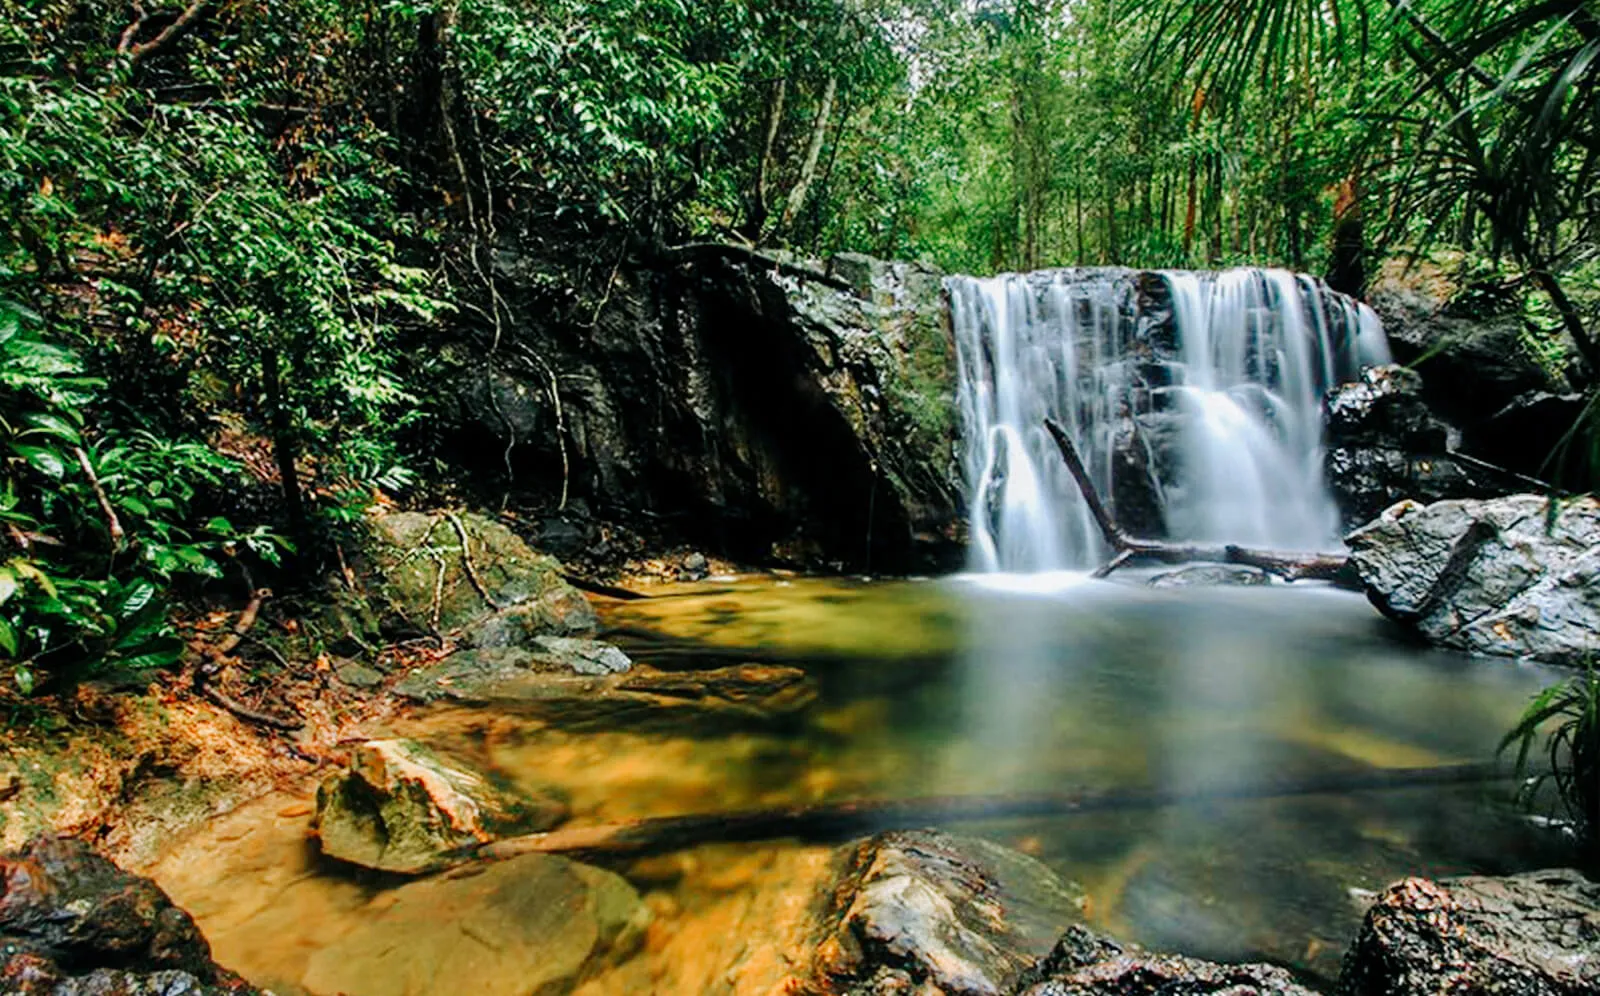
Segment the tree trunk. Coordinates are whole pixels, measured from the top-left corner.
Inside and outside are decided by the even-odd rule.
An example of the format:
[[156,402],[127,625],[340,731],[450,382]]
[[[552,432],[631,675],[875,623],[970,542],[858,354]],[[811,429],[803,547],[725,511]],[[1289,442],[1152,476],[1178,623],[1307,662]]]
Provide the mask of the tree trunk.
[[787,79],[779,78],[768,106],[768,115],[765,136],[753,194],[750,216],[746,224],[746,237],[757,242],[769,214],[771,174],[773,168],[776,142],[781,126],[787,96]]
[[826,83],[815,121],[800,175],[790,194],[780,225],[784,233],[788,231],[804,205],[819,164],[828,124],[837,92],[838,77],[830,77]]
[[1047,418],[1045,424],[1107,543],[1116,555],[1095,573],[1095,578],[1104,578],[1135,559],[1147,559],[1171,564],[1197,562],[1226,563],[1256,567],[1289,580],[1324,580],[1343,585],[1351,584],[1348,558],[1304,553],[1284,553],[1254,550],[1233,546],[1188,546],[1157,541],[1135,539],[1121,529],[1104,503],[1070,437],[1059,424]]
[[303,552],[309,550],[308,521],[304,499],[297,473],[298,445],[282,385],[277,350],[269,346],[262,351],[262,375],[275,461],[280,475],[282,490],[291,534]]

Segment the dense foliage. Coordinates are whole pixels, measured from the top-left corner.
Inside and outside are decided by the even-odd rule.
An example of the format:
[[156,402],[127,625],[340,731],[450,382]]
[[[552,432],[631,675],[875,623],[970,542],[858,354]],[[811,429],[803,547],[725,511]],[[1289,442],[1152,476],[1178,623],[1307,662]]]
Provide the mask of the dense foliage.
[[1592,353],[1600,36],[1589,0],[655,0],[171,0],[0,0],[0,329],[4,496],[0,496],[0,643],[21,686],[68,660],[165,661],[172,649],[159,598],[172,584],[244,572],[291,549],[315,566],[328,534],[379,490],[404,491],[432,468],[433,346],[443,336],[495,348],[513,316],[498,285],[496,250],[530,244],[550,259],[551,308],[594,316],[624,253],[648,262],[696,240],[912,257],[971,272],[1062,264],[1208,265],[1247,260],[1327,270],[1353,289],[1384,250],[1443,250],[1527,297],[1531,324],[1554,366]]

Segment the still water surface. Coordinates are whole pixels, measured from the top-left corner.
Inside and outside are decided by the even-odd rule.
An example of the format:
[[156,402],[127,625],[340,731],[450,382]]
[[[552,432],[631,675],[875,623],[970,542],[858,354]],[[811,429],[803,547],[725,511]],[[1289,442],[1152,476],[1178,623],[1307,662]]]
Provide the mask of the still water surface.
[[[556,786],[571,796],[574,824],[838,799],[1051,792],[1122,787],[1197,789],[1486,760],[1529,696],[1552,677],[1534,668],[1418,650],[1357,596],[1317,587],[1159,590],[1058,577],[880,583],[770,579],[702,585],[606,610],[611,634],[642,662],[679,670],[758,657],[803,666],[820,682],[821,702],[798,727],[691,735],[618,731],[575,733],[519,717],[453,709],[397,720],[391,731],[471,754],[529,785]],[[1003,821],[957,827],[1029,852],[1087,889],[1091,919],[1126,939],[1212,958],[1269,958],[1326,981],[1360,921],[1361,896],[1401,876],[1515,871],[1567,861],[1559,841],[1533,831],[1494,799],[1495,787],[1469,786],[1224,802],[1145,811]],[[306,849],[303,801],[278,795],[218,822],[147,869],[199,918],[223,963],[293,994],[315,954],[383,907],[388,884],[330,869]],[[827,847],[784,843],[708,847],[618,867],[644,894],[657,919],[639,956],[587,983],[581,992],[761,992],[785,966],[751,961],[750,950],[782,947],[785,917],[798,917],[824,871]]]

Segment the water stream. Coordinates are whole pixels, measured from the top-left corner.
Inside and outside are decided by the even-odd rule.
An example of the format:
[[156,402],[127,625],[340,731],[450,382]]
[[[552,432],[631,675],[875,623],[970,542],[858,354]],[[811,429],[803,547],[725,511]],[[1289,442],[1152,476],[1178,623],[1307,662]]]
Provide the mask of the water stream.
[[1330,387],[1389,357],[1381,325],[1373,311],[1307,277],[1276,270],[1242,269],[1218,273],[1141,274],[1120,270],[1067,270],[948,281],[958,353],[961,409],[966,428],[966,465],[972,499],[972,558],[976,570],[1030,572],[1089,566],[1103,557],[1099,533],[1042,424],[1052,417],[1071,433],[1097,484],[1127,526],[1147,534],[1285,549],[1321,549],[1336,543],[1338,516],[1324,484],[1321,443],[1323,396]]
[[[699,587],[668,597],[610,607],[607,622],[641,662],[673,669],[753,656],[802,662],[821,684],[821,701],[799,726],[696,731],[574,730],[507,711],[449,709],[396,719],[387,732],[416,737],[489,765],[524,785],[565,791],[577,826],[650,816],[846,799],[1080,790],[1125,786],[1196,788],[1482,760],[1544,674],[1524,668],[1415,651],[1357,596],[1319,588],[1157,591],[1091,581],[1049,593],[1025,593],[969,577],[923,582],[756,581]],[[1217,958],[1268,958],[1329,979],[1361,919],[1361,896],[1405,875],[1516,871],[1569,859],[1478,787],[1283,798],[1087,816],[1013,820],[953,827],[1029,852],[1087,889],[1092,922],[1138,942]],[[320,861],[306,840],[310,796],[292,794],[271,797],[176,844],[149,872],[200,920],[221,960],[284,995],[299,993],[309,970],[397,901],[396,883]],[[709,846],[616,866],[642,893],[655,918],[641,951],[585,982],[581,994],[769,993],[790,967],[781,957],[827,873],[828,845],[782,842]],[[492,927],[463,916],[427,928],[482,933]],[[397,932],[396,952],[419,940]]]

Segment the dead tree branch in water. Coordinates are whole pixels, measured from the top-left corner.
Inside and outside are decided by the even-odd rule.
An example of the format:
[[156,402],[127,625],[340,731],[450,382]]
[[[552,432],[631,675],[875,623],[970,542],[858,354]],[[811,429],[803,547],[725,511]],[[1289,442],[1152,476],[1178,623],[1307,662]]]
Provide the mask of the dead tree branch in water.
[[1095,578],[1103,578],[1135,559],[1147,559],[1169,564],[1209,562],[1255,567],[1290,581],[1322,580],[1349,585],[1348,557],[1307,553],[1287,553],[1246,549],[1235,545],[1210,546],[1177,544],[1133,538],[1119,526],[1103,501],[1069,435],[1057,422],[1046,418],[1045,425],[1085,500],[1105,540],[1115,553],[1114,557],[1094,573]]

